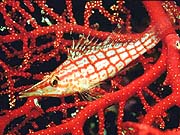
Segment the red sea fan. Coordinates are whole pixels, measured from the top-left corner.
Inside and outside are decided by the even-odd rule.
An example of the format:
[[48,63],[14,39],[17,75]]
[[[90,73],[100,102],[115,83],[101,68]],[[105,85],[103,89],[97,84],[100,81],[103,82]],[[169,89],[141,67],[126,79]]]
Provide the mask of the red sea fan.
[[[179,129],[179,121],[180,111],[179,107],[180,89],[180,40],[178,35],[179,31],[180,15],[179,1],[129,1],[104,1],[84,1],[66,0],[62,1],[50,0],[45,1],[36,0],[32,1],[28,0],[0,0],[0,49],[0,97],[0,134],[71,134],[75,135],[86,134],[105,134],[109,135],[122,134],[138,134],[142,135],[153,134],[180,134]],[[90,95],[81,96],[78,92],[71,96],[54,98],[34,97],[23,99],[19,99],[19,92],[23,91],[41,80],[67,59],[68,48],[70,48],[73,42],[78,42],[81,35],[83,35],[98,42],[104,41],[109,35],[113,33],[112,39],[117,42],[121,42],[125,44],[131,41],[140,40],[143,34],[148,32],[150,27],[158,36],[160,41],[154,48],[147,52],[131,63],[114,77],[107,80],[98,87],[91,90],[92,99],[89,101],[83,99]]]

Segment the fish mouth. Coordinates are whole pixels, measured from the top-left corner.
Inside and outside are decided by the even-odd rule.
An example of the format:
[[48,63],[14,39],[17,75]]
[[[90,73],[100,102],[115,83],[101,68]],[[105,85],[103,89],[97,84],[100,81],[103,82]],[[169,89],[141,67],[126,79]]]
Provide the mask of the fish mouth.
[[31,97],[34,96],[34,97],[37,96],[42,96],[43,95],[43,91],[40,89],[36,89],[33,87],[32,87],[28,89],[19,93],[19,98]]
[[25,91],[20,92],[19,94],[19,98],[31,97],[34,96],[32,97],[41,96],[43,95],[43,91],[41,90],[34,90],[31,88],[29,89],[28,89]]
[[29,88],[24,91],[21,91],[19,94],[19,98],[30,97],[42,96],[44,92],[42,86],[44,85],[45,87],[45,81],[42,81],[38,83]]

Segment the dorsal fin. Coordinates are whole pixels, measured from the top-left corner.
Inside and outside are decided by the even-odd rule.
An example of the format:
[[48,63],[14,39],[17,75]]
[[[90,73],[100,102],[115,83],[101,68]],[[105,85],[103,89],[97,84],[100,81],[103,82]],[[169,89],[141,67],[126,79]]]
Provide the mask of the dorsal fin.
[[68,57],[69,59],[73,59],[85,54],[90,53],[96,51],[100,50],[98,49],[103,49],[112,47],[115,44],[113,40],[111,40],[110,36],[105,40],[101,42],[98,43],[99,40],[97,39],[95,40],[94,38],[90,39],[89,40],[89,36],[87,37],[86,37],[83,35],[82,34],[80,39],[76,44],[73,39],[73,44],[71,48],[68,49],[68,54],[69,52]]
[[88,49],[86,48],[90,45],[92,41],[93,40],[89,41],[89,37],[85,38],[84,35],[81,35],[80,39],[76,44],[74,40],[73,41],[72,47],[68,49],[68,54],[69,52],[68,57],[69,58],[73,59],[86,53]]

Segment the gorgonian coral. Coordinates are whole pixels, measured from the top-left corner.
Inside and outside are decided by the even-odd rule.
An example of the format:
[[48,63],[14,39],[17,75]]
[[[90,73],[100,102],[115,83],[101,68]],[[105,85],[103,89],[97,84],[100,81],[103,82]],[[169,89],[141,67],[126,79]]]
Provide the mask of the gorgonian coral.
[[[32,1],[28,0],[1,0],[0,3],[1,10],[0,11],[0,79],[1,96],[0,113],[0,134],[93,134],[145,134],[179,134],[179,115],[180,63],[179,57],[180,41],[179,36],[180,10],[178,1],[129,1],[131,0],[123,1],[82,1],[68,0],[60,1],[50,0],[44,1],[36,0]],[[152,49],[134,61],[120,72],[114,77],[107,80],[98,87],[91,90],[91,96],[96,98],[89,101],[85,100],[77,93],[67,97],[46,98],[40,97],[34,97],[23,99],[19,99],[19,92],[23,91],[41,80],[67,59],[68,49],[72,46],[73,42],[77,42],[81,36],[97,39],[100,42],[105,40],[108,36],[113,34],[112,39],[117,42],[127,43],[141,39],[143,34],[148,32],[149,28],[153,28],[153,30],[158,36],[159,43]]]

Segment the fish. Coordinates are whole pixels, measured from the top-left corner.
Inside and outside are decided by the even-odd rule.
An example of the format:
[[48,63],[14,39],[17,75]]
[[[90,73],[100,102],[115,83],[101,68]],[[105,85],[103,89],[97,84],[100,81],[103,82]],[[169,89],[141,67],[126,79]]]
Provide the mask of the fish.
[[154,29],[150,29],[150,30],[142,35],[139,39],[131,41],[121,42],[112,40],[111,36],[113,36],[113,34],[109,36],[105,40],[100,42],[97,40],[91,39],[88,37],[82,36],[77,43],[73,42],[72,47],[68,49],[68,58],[50,74],[42,79],[43,80],[29,88],[19,93],[20,98],[41,96],[46,97],[56,97],[67,96],[71,95],[75,93],[81,93],[86,92],[91,89],[98,86],[104,81],[109,78],[113,77],[130,63],[149,50],[155,46],[160,40],[160,39]]

